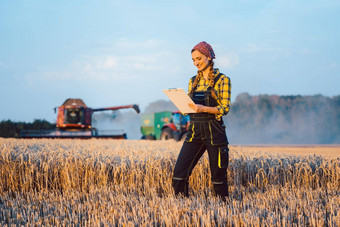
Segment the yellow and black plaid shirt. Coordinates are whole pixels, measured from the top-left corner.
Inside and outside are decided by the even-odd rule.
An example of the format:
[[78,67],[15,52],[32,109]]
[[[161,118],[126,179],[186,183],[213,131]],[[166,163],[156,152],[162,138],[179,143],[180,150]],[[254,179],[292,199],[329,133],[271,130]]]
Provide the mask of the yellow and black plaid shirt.
[[[218,105],[217,107],[220,113],[221,114],[216,114],[216,120],[220,120],[222,116],[227,114],[229,112],[230,106],[231,86],[230,78],[222,74],[222,75],[215,84],[214,88],[217,93],[217,101]],[[197,86],[196,91],[207,91],[207,90],[209,86],[209,80],[205,80],[203,76],[199,82]],[[189,82],[188,89],[188,93],[190,93],[192,88],[193,78],[191,78]],[[220,73],[218,69],[216,69],[215,72],[215,77]]]

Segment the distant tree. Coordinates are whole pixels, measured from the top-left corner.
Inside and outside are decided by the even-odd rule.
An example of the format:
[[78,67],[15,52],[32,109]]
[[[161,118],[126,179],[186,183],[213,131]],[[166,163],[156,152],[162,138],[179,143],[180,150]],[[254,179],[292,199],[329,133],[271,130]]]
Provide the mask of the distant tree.
[[31,129],[35,130],[39,130],[43,129],[46,130],[53,129],[55,128],[55,124],[52,124],[45,120],[36,119],[32,124],[27,124],[29,125]]
[[17,122],[13,122],[9,120],[5,121],[1,121],[0,124],[0,137],[8,138],[13,137],[17,138],[21,136],[20,135],[21,130],[46,130],[55,129],[55,124],[52,124],[45,120],[36,120],[35,119],[33,123]]
[[9,120],[5,121],[0,122],[0,137],[8,138],[9,137],[15,137],[16,133],[16,127],[15,123]]

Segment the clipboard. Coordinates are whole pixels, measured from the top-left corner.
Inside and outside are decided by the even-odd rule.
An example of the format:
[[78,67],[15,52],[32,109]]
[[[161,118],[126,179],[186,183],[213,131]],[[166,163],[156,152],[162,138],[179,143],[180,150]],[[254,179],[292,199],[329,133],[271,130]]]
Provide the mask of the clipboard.
[[169,98],[179,110],[182,113],[196,113],[193,109],[188,106],[189,103],[195,104],[193,101],[182,88],[173,88],[171,89],[164,89],[163,91]]

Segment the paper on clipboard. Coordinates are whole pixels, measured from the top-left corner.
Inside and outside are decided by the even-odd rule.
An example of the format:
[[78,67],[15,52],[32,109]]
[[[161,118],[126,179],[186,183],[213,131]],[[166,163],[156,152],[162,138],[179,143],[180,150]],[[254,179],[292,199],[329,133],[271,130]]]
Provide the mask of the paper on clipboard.
[[169,98],[179,110],[182,113],[195,113],[195,111],[187,105],[190,103],[194,104],[194,102],[192,100],[182,88],[174,88],[172,89],[164,89],[163,91]]

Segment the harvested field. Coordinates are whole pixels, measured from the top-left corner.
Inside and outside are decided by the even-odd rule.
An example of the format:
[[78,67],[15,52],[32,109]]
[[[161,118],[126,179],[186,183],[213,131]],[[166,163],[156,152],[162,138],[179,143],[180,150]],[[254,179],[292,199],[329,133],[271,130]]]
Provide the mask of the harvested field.
[[81,225],[90,226],[136,226],[140,225],[175,226],[219,226],[223,225],[244,226],[340,226],[340,146],[230,146],[230,164],[228,170],[228,178],[230,189],[230,199],[226,204],[213,196],[207,155],[204,155],[194,170],[190,182],[190,198],[175,198],[171,186],[172,171],[182,143],[172,141],[141,141],[119,140],[62,140],[34,139],[30,140],[0,139],[0,225],[14,225],[19,226],[34,225],[57,226]]

